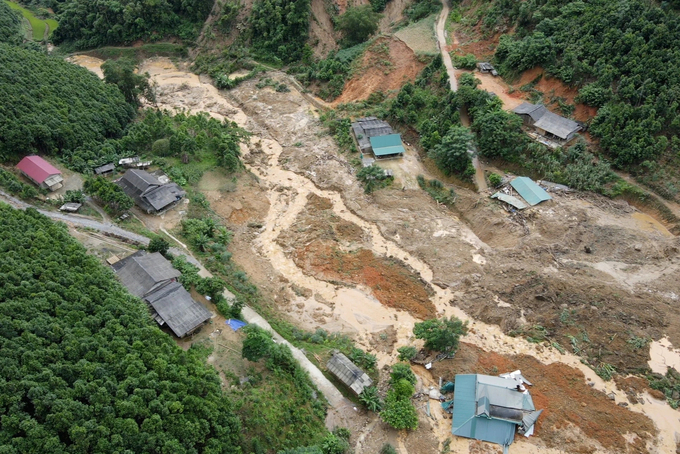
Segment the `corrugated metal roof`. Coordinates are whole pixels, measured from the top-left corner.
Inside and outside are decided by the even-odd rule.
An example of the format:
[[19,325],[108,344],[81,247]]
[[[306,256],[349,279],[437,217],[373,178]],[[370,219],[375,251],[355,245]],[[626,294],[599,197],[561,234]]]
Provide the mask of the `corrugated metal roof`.
[[212,314],[202,305],[192,299],[190,295],[179,282],[174,282],[145,297],[145,299],[174,333],[178,337],[183,337],[211,318]]
[[528,392],[521,392],[516,389],[519,382],[515,380],[483,375],[463,374],[455,377],[454,401],[453,408],[452,433],[456,435],[499,444],[505,446],[512,443],[517,425],[521,423],[524,417],[530,416],[535,408]]
[[546,110],[546,112],[534,123],[534,127],[539,128],[564,140],[566,140],[571,135],[581,130],[582,129],[580,125],[574,121],[561,116]]
[[110,172],[114,170],[115,170],[115,164],[111,163],[105,165],[97,167],[94,170],[95,174],[100,175],[104,173]]
[[153,207],[154,210],[159,211],[171,204],[184,197],[186,193],[175,183],[167,183],[167,184],[151,189],[140,197]]
[[369,376],[360,369],[342,353],[335,353],[330,359],[327,364],[327,369],[358,395],[362,392],[364,388],[372,385],[373,383]]
[[38,155],[34,155],[25,157],[18,163],[16,167],[38,184],[42,184],[49,177],[53,175],[61,175],[60,171]]
[[126,194],[135,200],[135,202],[139,207],[148,212],[160,211],[169,205],[184,197],[187,194],[175,183],[162,184],[154,175],[142,170],[132,169],[126,171],[124,175],[117,182]]
[[537,105],[525,102],[513,109],[513,112],[520,115],[529,115],[535,123],[549,111],[542,105]]
[[500,192],[496,192],[490,197],[492,198],[500,200],[511,205],[520,210],[524,209],[529,206],[519,199],[513,196]]
[[534,181],[527,177],[517,177],[510,182],[511,185],[527,203],[532,206],[547,200],[551,200],[552,198],[548,193],[534,182]]
[[113,268],[121,282],[128,290],[132,294],[139,297],[143,297],[151,291],[159,287],[160,285],[180,276],[180,272],[172,267],[171,263],[159,253],[148,254],[144,251],[139,251],[113,264]]
[[403,154],[405,151],[402,143],[400,134],[391,134],[377,137],[371,137],[370,140],[373,152],[376,156],[382,156],[396,154]]

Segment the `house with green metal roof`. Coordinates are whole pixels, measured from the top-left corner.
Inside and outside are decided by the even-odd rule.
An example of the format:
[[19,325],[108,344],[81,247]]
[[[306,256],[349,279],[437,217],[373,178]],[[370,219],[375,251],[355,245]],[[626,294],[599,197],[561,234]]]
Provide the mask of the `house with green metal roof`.
[[544,201],[551,200],[552,198],[545,190],[528,177],[517,177],[509,183],[529,205],[533,206]]
[[394,158],[403,156],[405,151],[402,142],[400,134],[391,134],[375,137],[370,137],[370,141],[372,150],[377,159]]
[[515,433],[518,429],[523,434],[531,434],[535,423],[542,410],[536,411],[530,394],[523,386],[523,381],[512,378],[505,378],[475,374],[464,374],[455,376],[452,433],[455,435],[503,445],[506,454],[514,439]]

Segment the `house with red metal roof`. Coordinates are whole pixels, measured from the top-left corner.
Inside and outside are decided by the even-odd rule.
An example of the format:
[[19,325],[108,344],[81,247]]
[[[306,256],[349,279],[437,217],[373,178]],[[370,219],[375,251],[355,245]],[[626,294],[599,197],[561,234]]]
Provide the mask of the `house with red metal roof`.
[[38,156],[34,155],[25,157],[18,163],[17,167],[22,173],[26,177],[41,188],[54,191],[62,187],[63,178],[60,171],[45,160]]

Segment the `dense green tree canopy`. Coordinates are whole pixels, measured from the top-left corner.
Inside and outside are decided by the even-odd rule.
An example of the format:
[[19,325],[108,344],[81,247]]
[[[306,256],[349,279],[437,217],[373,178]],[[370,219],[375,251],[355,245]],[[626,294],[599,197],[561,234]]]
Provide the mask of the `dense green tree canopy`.
[[45,452],[54,453],[96,452],[231,453],[239,453],[240,426],[228,400],[223,396],[219,378],[214,370],[206,366],[200,349],[182,350],[153,322],[145,305],[125,291],[112,274],[70,236],[65,225],[54,223],[33,209],[23,212],[0,204],[0,368],[0,445],[5,453]]
[[302,59],[305,55],[305,44],[308,38],[310,10],[310,0],[260,0],[254,4],[250,18],[252,47],[265,58],[274,57],[286,63]]
[[194,39],[211,10],[214,2],[209,0],[65,0],[57,8],[59,25],[53,36],[55,42],[73,41],[77,48],[92,48],[112,44],[126,44],[139,39],[150,40],[159,39],[167,35],[178,36],[183,39]]
[[123,94],[127,102],[135,108],[141,107],[140,97],[142,96],[151,102],[155,102],[155,94],[149,82],[149,73],[141,74],[136,73],[137,65],[132,59],[126,58],[121,58],[117,60],[108,60],[102,66],[105,82],[116,85]]
[[127,124],[133,117],[134,111],[125,101],[124,97],[115,86],[105,84],[86,69],[69,63],[60,58],[0,43],[0,143],[0,159],[6,160],[10,155],[20,156],[35,152],[56,154],[63,150],[71,150],[84,144],[120,135]]
[[[456,173],[464,173],[470,169],[472,164],[471,155],[467,152],[470,148],[473,137],[470,131],[466,128],[462,126],[451,126],[449,130],[442,140],[440,144],[436,145],[428,154],[430,158],[434,159],[440,169],[442,169],[448,175]],[[471,171],[474,172],[474,167]]]
[[23,40],[23,36],[20,17],[4,2],[0,2],[0,43],[20,44]]
[[593,0],[589,1],[530,0],[522,2],[495,1],[486,19],[491,19],[487,25],[493,25],[500,16],[517,23],[515,38],[502,36],[495,55],[505,70],[524,70],[541,64],[549,74],[556,76],[566,83],[582,87],[578,100],[594,106],[602,106],[590,131],[601,139],[600,146],[611,155],[617,165],[624,166],[660,156],[670,141],[659,135],[671,138],[680,132],[680,17],[677,12],[669,9],[666,2],[659,3],[642,0]]
[[346,42],[349,46],[359,44],[367,40],[373,34],[377,31],[379,22],[381,15],[373,11],[371,5],[363,5],[361,6],[350,6],[345,13],[338,18],[337,25],[338,29],[343,32]]

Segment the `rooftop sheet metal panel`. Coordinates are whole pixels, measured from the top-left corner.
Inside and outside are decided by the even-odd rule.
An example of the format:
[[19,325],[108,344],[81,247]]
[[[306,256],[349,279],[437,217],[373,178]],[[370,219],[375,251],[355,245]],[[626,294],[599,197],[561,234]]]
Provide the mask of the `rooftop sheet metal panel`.
[[496,199],[497,199],[509,204],[514,207],[520,210],[528,208],[528,205],[518,198],[501,192],[497,192],[490,197]]
[[142,297],[159,283],[165,281],[178,277],[182,274],[179,271],[173,268],[170,262],[159,253],[148,254],[142,250],[119,261],[114,264],[113,268],[122,284],[135,296]]
[[97,166],[94,170],[95,174],[99,175],[105,173],[110,172],[115,170],[115,166],[112,162],[108,164],[98,167]]
[[392,146],[394,147],[373,148],[373,151],[376,156],[376,157],[394,155],[403,154],[405,151],[403,147],[404,146]]
[[525,200],[532,206],[547,200],[551,200],[552,198],[548,193],[534,182],[534,181],[527,177],[517,177],[510,182],[511,185],[520,195]]
[[179,282],[174,282],[147,296],[145,300],[149,303],[177,337],[183,337],[211,318],[212,314],[202,305],[192,299],[190,295]]
[[42,184],[49,177],[53,175],[59,175],[62,173],[48,162],[39,156],[35,155],[25,157],[18,163],[16,167],[38,184]]
[[169,183],[153,189],[142,195],[142,198],[148,203],[157,211],[159,211],[171,204],[184,197],[186,193],[175,183]]
[[477,408],[476,401],[476,374],[463,374],[455,376],[454,402],[452,422],[452,434],[474,439],[474,427],[470,422],[474,419]]
[[342,353],[335,353],[330,359],[327,364],[327,369],[332,373],[346,385],[352,389],[357,395],[361,393],[365,387],[371,386],[373,383],[369,376],[360,369]]
[[581,126],[574,121],[561,116],[546,110],[546,111],[539,119],[535,121],[534,126],[565,140],[571,135],[581,130]]
[[388,135],[376,137],[371,137],[370,140],[373,152],[376,156],[383,156],[397,154],[403,154],[405,151],[402,143],[400,134],[392,134]]

